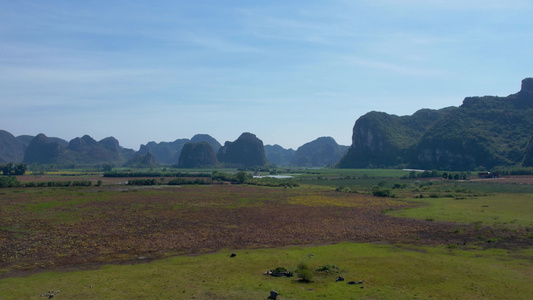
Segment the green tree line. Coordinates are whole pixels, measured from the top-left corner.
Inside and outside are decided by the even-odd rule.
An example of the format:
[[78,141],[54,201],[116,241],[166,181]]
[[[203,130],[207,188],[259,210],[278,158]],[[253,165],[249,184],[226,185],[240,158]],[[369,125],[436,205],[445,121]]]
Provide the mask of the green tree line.
[[8,175],[6,176],[15,175],[24,175],[28,168],[26,164],[22,163],[15,164],[11,162],[5,165],[0,164],[0,171],[1,169],[3,175]]

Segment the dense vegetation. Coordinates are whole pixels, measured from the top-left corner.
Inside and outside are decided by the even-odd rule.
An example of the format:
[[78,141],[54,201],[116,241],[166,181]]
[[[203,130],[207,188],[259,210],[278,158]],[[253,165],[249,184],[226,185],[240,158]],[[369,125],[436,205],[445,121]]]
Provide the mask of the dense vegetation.
[[502,167],[531,166],[533,146],[531,145],[533,125],[533,92],[531,88],[532,77],[523,80],[521,92],[505,97],[474,97],[466,98],[460,107],[435,110],[420,110],[413,115],[400,117],[377,112],[368,113],[357,121],[353,129],[352,145],[348,153],[339,163],[340,168],[389,167],[405,167],[425,169],[454,170],[488,170]]

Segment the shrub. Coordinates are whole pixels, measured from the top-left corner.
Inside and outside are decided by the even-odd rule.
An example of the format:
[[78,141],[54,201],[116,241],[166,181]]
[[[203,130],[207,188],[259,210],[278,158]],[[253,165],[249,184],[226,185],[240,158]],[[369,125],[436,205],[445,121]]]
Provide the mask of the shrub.
[[312,281],[314,277],[312,272],[309,268],[305,263],[300,263],[297,268],[296,273],[298,275],[299,281],[303,282],[307,282],[307,283]]
[[157,185],[158,183],[156,179],[137,179],[133,180],[128,180],[127,185]]
[[13,176],[0,176],[0,188],[15,187],[20,186],[20,182]]
[[464,232],[465,229],[460,227],[457,227],[453,229],[452,232],[456,234],[460,234]]
[[74,186],[90,186],[92,185],[92,181],[86,180],[82,180],[78,181],[73,181],[71,185]]
[[338,267],[334,265],[332,265],[327,264],[322,266],[317,267],[316,271],[325,271],[329,272],[333,271],[338,270]]
[[339,192],[349,192],[347,193],[351,192],[351,189],[349,187],[345,186],[340,186],[336,188],[336,191]]
[[374,187],[372,190],[372,194],[375,196],[380,197],[392,197],[392,194],[390,190],[385,188]]

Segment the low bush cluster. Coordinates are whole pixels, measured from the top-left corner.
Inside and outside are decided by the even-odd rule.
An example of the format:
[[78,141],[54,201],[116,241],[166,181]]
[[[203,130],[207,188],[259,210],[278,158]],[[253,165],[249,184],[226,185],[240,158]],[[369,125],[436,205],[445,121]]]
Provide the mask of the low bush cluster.
[[139,177],[211,177],[211,173],[194,173],[176,172],[178,173],[170,172],[141,172],[119,171],[112,171],[108,172],[104,172],[103,177],[122,177],[129,178],[134,177],[132,178]]
[[395,196],[391,193],[391,190],[386,188],[375,187],[372,189],[372,193],[374,196],[381,197],[391,197]]
[[250,179],[245,181],[246,184],[254,185],[258,186],[279,187],[283,187],[287,188],[298,187],[299,185],[298,183],[292,180],[285,180],[273,178],[256,178],[254,179]]
[[19,183],[15,176],[0,176],[0,188],[4,188],[15,187],[20,186],[20,181]]
[[92,181],[86,180],[82,180],[80,181],[51,181],[35,182],[31,182],[21,183],[21,186],[26,187],[59,187],[80,186],[90,186],[92,185]]
[[178,179],[173,179],[167,182],[168,185],[199,185],[208,184],[210,183],[206,181],[198,178],[194,180],[191,180],[183,178],[176,178]]
[[29,182],[23,182],[25,183],[20,182],[13,176],[0,176],[0,188],[21,187],[27,188],[38,187],[59,187],[82,186],[92,186],[92,181],[88,180],[70,181],[51,181]]
[[128,180],[127,185],[158,185],[159,183],[159,181],[155,179],[134,179],[132,180]]

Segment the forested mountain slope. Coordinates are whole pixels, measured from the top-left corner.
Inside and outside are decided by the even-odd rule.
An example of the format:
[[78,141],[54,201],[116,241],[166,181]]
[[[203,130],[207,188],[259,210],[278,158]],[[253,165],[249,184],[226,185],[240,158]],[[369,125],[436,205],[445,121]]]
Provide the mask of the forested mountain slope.
[[347,154],[343,157],[338,166],[342,168],[385,167],[406,167],[424,169],[460,170],[489,169],[498,166],[508,166],[531,165],[532,156],[530,142],[533,137],[533,78],[523,79],[520,92],[504,97],[489,96],[481,97],[466,97],[460,107],[453,107],[437,110],[421,110],[410,116],[398,116],[375,112],[370,112],[357,120],[353,129],[352,144]]

